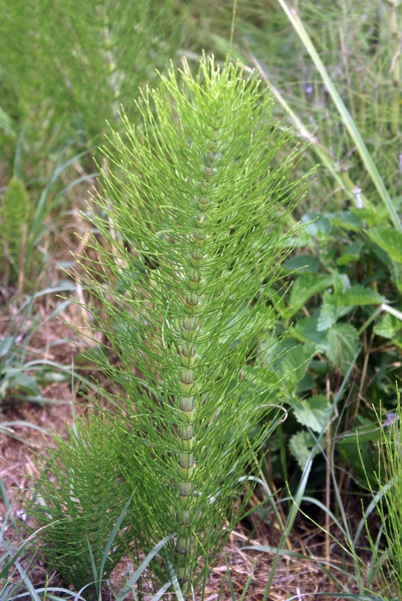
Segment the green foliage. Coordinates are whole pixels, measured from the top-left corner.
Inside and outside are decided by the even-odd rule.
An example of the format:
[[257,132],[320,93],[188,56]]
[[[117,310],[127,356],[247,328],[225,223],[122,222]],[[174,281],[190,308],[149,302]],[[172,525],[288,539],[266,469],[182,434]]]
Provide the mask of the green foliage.
[[298,465],[301,470],[304,470],[314,448],[313,458],[318,452],[318,449],[315,448],[315,441],[312,435],[306,430],[301,430],[291,436],[289,440],[289,449],[292,454],[296,460]]
[[125,496],[117,444],[113,445],[110,441],[116,436],[111,425],[106,419],[89,414],[88,419],[81,419],[75,422],[73,427],[68,427],[68,439],[64,440],[60,435],[53,435],[53,444],[47,448],[46,453],[37,455],[36,464],[40,474],[39,480],[35,483],[33,500],[25,501],[27,513],[35,518],[35,522],[41,529],[36,532],[36,540],[42,549],[50,568],[55,569],[69,582],[80,588],[89,585],[89,591],[96,589],[94,581],[108,577],[116,564],[127,550],[133,537],[128,512],[124,514],[119,533],[114,539],[111,552],[103,560],[103,553],[129,498]]
[[389,339],[393,339],[399,333],[402,328],[402,321],[395,316],[388,313],[386,313],[384,317],[378,322],[374,328],[374,332],[379,336]]
[[[277,1],[270,8],[269,17],[262,3],[254,8],[260,19],[252,24],[243,17],[239,27],[248,44],[243,46],[245,58],[262,71],[262,76],[303,138],[312,140],[304,156],[307,166],[318,160],[321,165],[300,218],[305,227],[302,248],[291,259],[299,268],[308,265],[306,254],[319,263],[318,269],[294,271],[291,293],[284,316],[294,322],[292,333],[298,341],[315,344],[316,357],[310,364],[307,375],[314,392],[322,392],[324,372],[318,370],[318,361],[332,372],[346,372],[346,363],[360,346],[364,351],[356,366],[354,375],[360,382],[359,394],[376,401],[381,397],[392,407],[393,383],[400,358],[400,341],[396,330],[383,354],[372,353],[372,349],[383,345],[384,341],[378,338],[383,330],[371,322],[380,314],[378,304],[385,303],[400,310],[401,266],[399,258],[401,222],[399,130],[401,122],[400,95],[401,58],[397,50],[401,17],[399,3],[383,2],[355,3],[345,0],[335,4],[325,0],[318,3]],[[349,409],[346,414],[346,423],[351,424]],[[290,422],[283,427],[293,433]],[[304,258],[299,263],[298,253]],[[295,381],[289,387],[294,391]]]
[[320,433],[326,424],[328,419],[330,407],[329,403],[324,395],[315,395],[303,401],[298,401],[295,405],[295,414],[297,421],[310,428],[316,433]]
[[[307,429],[324,422],[327,385],[334,396],[357,350],[362,349],[350,375],[350,393],[344,397],[336,425],[336,462],[351,472],[352,486],[364,486],[359,451],[375,488],[373,453],[378,434],[371,432],[370,400],[377,408],[381,397],[388,411],[394,407],[394,380],[400,378],[401,311],[400,164],[400,3],[374,0],[370,3],[290,1],[250,3],[238,0],[233,55],[262,66],[262,76],[280,101],[271,109],[278,115],[284,110],[301,137],[312,141],[295,168],[302,175],[318,161],[321,165],[308,196],[287,220],[304,224],[304,236],[282,239],[283,248],[299,247],[283,264],[286,280],[273,284],[254,310],[255,298],[242,311],[231,296],[212,296],[212,273],[225,284],[239,268],[234,262],[222,267],[219,254],[228,262],[229,248],[224,241],[209,264],[205,255],[200,270],[208,268],[211,278],[204,294],[194,278],[189,287],[200,299],[197,315],[203,312],[193,371],[197,388],[209,374],[211,385],[205,394],[196,392],[195,405],[204,406],[216,380],[222,390],[226,380],[215,366],[226,351],[244,362],[223,393],[236,399],[240,380],[243,411],[236,414],[250,440],[265,424],[265,414],[246,410],[251,404],[276,404],[287,391],[293,406],[277,440],[272,441],[269,476],[277,485],[287,478],[296,484],[285,449],[293,453],[296,476],[306,463],[316,442]],[[73,157],[76,148],[96,144],[105,128],[106,118],[121,135],[128,123],[116,117],[121,102],[131,123],[149,110],[132,102],[139,88],[154,83],[155,67],[164,72],[169,55],[176,61],[176,48],[192,60],[200,47],[213,48],[219,56],[227,54],[231,3],[98,1],[81,6],[77,1],[0,0],[2,19],[0,23],[0,142],[2,189],[6,189],[12,171],[25,183],[35,212],[28,221],[26,244],[7,227],[1,237],[15,252],[6,251],[1,268],[4,283],[17,284],[22,248],[26,245],[26,280],[34,280],[52,256],[41,258],[43,236],[50,231],[51,241],[63,206],[53,176],[44,189],[40,189],[61,155],[74,158],[60,179],[68,189],[76,168],[91,171],[87,157]],[[199,268],[165,258],[188,250],[181,238],[191,229],[171,199],[179,191],[183,202],[197,201],[190,188],[207,164],[190,154],[202,138],[192,135],[201,120],[193,110],[194,125],[187,139],[197,138],[190,150],[172,143],[172,129],[166,116],[167,134],[150,135],[152,118],[146,117],[145,133],[152,169],[143,157],[129,155],[130,139],[123,137],[123,148],[111,151],[110,199],[101,203],[106,222],[98,229],[98,241],[110,254],[106,261],[94,242],[101,265],[92,264],[90,279],[99,281],[99,268],[111,279],[105,291],[104,314],[94,310],[94,324],[101,323],[119,358],[121,345],[130,356],[108,373],[122,385],[121,403],[133,423],[139,396],[139,407],[151,411],[161,435],[170,432],[158,465],[175,463],[177,440],[171,440],[181,413],[176,397],[159,362],[161,345],[175,369],[182,352],[177,312],[185,283]],[[24,345],[15,342],[19,327],[12,327],[0,341],[0,398],[4,403],[21,395],[39,399],[39,385],[66,374],[43,365],[27,370]],[[166,533],[178,529],[174,511],[167,511],[170,522],[162,531],[146,503],[141,501],[144,514],[149,517],[140,544],[146,549]],[[201,303],[214,302],[213,310],[225,299],[227,327],[216,333]],[[133,460],[133,467],[142,465],[150,450],[131,433],[126,444],[134,457],[141,448],[144,456]],[[209,360],[210,371],[197,363],[216,339],[223,346],[215,361]],[[117,195],[132,213],[115,226],[114,200]],[[246,225],[227,235],[238,240],[239,255],[246,246]],[[308,486],[322,489],[324,469],[315,469]],[[246,294],[248,285],[242,274],[230,290]],[[170,426],[161,426],[163,402],[171,408]],[[134,467],[126,475],[126,498],[136,480]],[[159,515],[172,496],[161,487]],[[24,138],[11,169],[16,141],[23,126]],[[229,141],[238,149],[233,168],[243,151],[234,133]],[[99,364],[104,364],[111,351],[97,348]],[[257,204],[265,212],[270,194],[263,193]],[[161,266],[170,270],[171,283],[161,279]],[[155,333],[143,341],[146,320]],[[160,158],[170,160],[171,170],[164,174]],[[141,216],[152,212],[157,216],[144,226]],[[160,478],[167,487],[177,479],[164,474]],[[141,133],[131,133],[136,154]],[[149,238],[137,234],[141,225],[149,229]],[[152,437],[151,460],[160,448]],[[167,555],[176,567],[172,541]],[[147,365],[143,356],[150,348],[154,354]],[[148,191],[161,188],[159,201]],[[120,145],[117,135],[111,134],[112,144]],[[153,111],[152,93],[145,101]],[[280,340],[286,330],[293,339]],[[264,362],[260,361],[258,348],[264,351]],[[156,565],[161,580],[167,575]],[[118,155],[124,164],[112,164]],[[168,241],[174,223],[178,229]],[[140,190],[131,202],[133,189]],[[359,446],[354,433],[359,428]],[[233,365],[224,357],[224,366]],[[226,331],[237,331],[236,338]]]
[[[59,218],[60,207],[69,191],[79,184],[93,178],[96,174],[92,173],[70,180],[66,186],[61,187],[61,180],[65,178],[71,167],[87,152],[83,152],[53,166],[51,174],[46,180],[37,197],[33,193],[28,194],[22,182],[15,175],[10,181],[3,196],[0,200],[0,242],[3,246],[4,261],[0,261],[0,268],[5,286],[18,284],[19,294],[38,286],[38,280],[42,280],[47,266],[52,257],[53,249],[52,245],[43,245],[43,238],[54,240],[49,234],[50,227],[54,225],[53,217]],[[47,252],[43,246],[50,246],[51,250]],[[15,163],[19,161],[17,152]]]
[[31,208],[28,195],[22,183],[14,176],[10,181],[4,194],[0,202],[0,235],[3,245],[2,254],[4,263],[3,267],[9,274],[8,278],[12,283],[17,283],[20,270],[24,269],[25,250],[26,242],[26,235]]
[[[279,264],[295,231],[288,228],[289,212],[305,187],[290,176],[298,156],[289,130],[271,118],[272,99],[262,93],[257,77],[245,78],[241,68],[226,63],[222,71],[206,58],[194,79],[186,65],[180,86],[172,70],[157,91],[149,91],[141,100],[142,128],[136,128],[123,116],[126,139],[112,131],[105,154],[112,169],[103,173],[103,195],[93,199],[102,213],[92,216],[102,243],[90,238],[98,259],[81,263],[86,272],[86,287],[97,301],[91,309],[94,329],[106,332],[109,344],[119,358],[118,366],[102,364],[110,379],[119,384],[123,392],[115,398],[123,410],[115,416],[113,425],[124,433],[126,441],[124,473],[128,485],[137,491],[133,527],[146,549],[173,532],[177,532],[176,544],[169,543],[165,551],[183,586],[198,585],[246,507],[253,486],[244,487],[242,476],[273,428],[265,421],[257,434],[246,440],[257,420],[267,413],[266,401],[274,382],[257,342],[262,332],[272,330],[276,320],[271,298]],[[166,582],[166,565],[155,568],[157,581]],[[125,421],[120,418],[122,411],[131,417]],[[99,282],[99,270],[108,276]]]
[[[58,130],[74,136],[76,142],[89,140],[90,144],[105,130],[105,121],[115,118],[121,103],[132,116],[136,109],[133,100],[137,95],[139,87],[155,81],[156,69],[163,70],[167,65],[168,56],[173,56],[181,41],[180,18],[175,15],[176,2],[172,0],[161,2],[133,2],[129,0],[98,0],[84,4],[76,0],[57,1],[51,0],[17,0],[11,3],[1,0],[0,11],[3,16],[0,26],[0,48],[1,90],[8,90],[7,101],[14,100],[13,113],[21,119],[30,119],[33,114],[42,119],[49,135]],[[7,104],[3,109],[9,113]]]
[[386,251],[392,260],[402,263],[402,232],[393,231],[388,228],[379,228],[371,228],[367,233],[370,239],[374,242],[381,248]]
[[313,257],[309,255],[300,255],[284,262],[283,269],[291,272],[296,271],[299,273],[314,273],[318,270],[319,266],[318,260]]
[[376,483],[372,485],[372,478],[363,457],[361,456],[361,466],[363,470],[381,522],[381,536],[385,544],[385,550],[380,550],[379,541],[374,539],[366,523],[366,529],[374,561],[374,569],[381,583],[381,592],[384,598],[401,598],[402,592],[402,544],[400,535],[402,524],[402,486],[401,475],[402,471],[401,442],[401,426],[402,410],[399,393],[396,411],[388,415],[384,422],[381,415],[377,414],[379,430],[378,456],[377,470],[375,474]]

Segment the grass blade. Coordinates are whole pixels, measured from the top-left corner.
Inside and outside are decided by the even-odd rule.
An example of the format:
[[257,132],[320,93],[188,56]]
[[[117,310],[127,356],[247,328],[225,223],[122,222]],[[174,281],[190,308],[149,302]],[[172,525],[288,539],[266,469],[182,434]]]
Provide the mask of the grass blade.
[[173,566],[167,555],[167,553],[164,553],[165,559],[171,579],[174,588],[178,601],[184,601],[184,599],[179,583],[178,579]]
[[111,533],[105,548],[101,561],[99,572],[99,581],[101,582],[105,564],[110,550],[123,520],[129,506],[132,500],[134,493],[133,491],[124,507]]
[[[131,589],[141,576],[145,569],[151,561],[158,553],[162,549],[164,545],[172,539],[177,533],[173,533],[160,541],[155,546],[141,563],[140,565],[134,573],[125,584],[125,588]],[[128,591],[120,593],[116,600],[117,601],[123,601],[127,595],[132,590],[128,590]]]
[[159,601],[159,600],[163,595],[170,587],[172,583],[170,582],[168,582],[163,585],[151,599],[150,601]]
[[[18,560],[15,560],[15,565],[17,569],[20,574],[23,581],[33,601],[41,601],[28,576]],[[3,544],[5,548],[11,557],[11,550],[5,540],[3,540]]]
[[381,198],[387,208],[392,221],[397,231],[402,231],[402,225],[392,200],[381,176],[359,132],[353,119],[339,94],[317,52],[315,47],[303,24],[294,8],[289,8],[285,0],[277,0],[284,11],[310,56],[319,72],[336,107],[359,153],[367,171]]

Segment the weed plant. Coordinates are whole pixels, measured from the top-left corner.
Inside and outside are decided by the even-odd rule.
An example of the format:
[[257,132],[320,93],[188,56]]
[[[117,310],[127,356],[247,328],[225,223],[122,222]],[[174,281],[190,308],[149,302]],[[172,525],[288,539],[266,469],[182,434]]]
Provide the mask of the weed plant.
[[54,220],[58,221],[61,217],[61,208],[68,192],[76,186],[93,178],[97,173],[86,174],[71,180],[67,185],[63,186],[63,179],[71,166],[77,162],[86,152],[80,153],[54,165],[50,176],[37,192],[38,185],[30,187],[28,191],[22,180],[24,169],[20,163],[19,149],[17,150],[15,160],[15,174],[8,183],[0,200],[0,241],[2,245],[3,255],[0,261],[0,267],[4,286],[7,291],[7,296],[11,298],[16,287],[19,294],[32,291],[33,288],[39,287],[41,282],[45,280],[44,273],[53,258],[53,252],[48,250],[57,236],[49,233],[54,224]]
[[31,216],[29,214],[31,208],[28,195],[22,183],[14,176],[10,181],[6,191],[1,201],[0,210],[0,235],[3,242],[3,249],[2,257],[4,273],[4,284],[7,286],[12,283],[16,284],[18,282],[19,291],[22,292],[24,273],[25,268],[30,268],[26,263],[27,256],[25,252],[27,233]]
[[[279,267],[297,230],[289,226],[289,213],[307,185],[291,175],[300,152],[294,145],[294,134],[270,117],[273,100],[262,92],[258,77],[245,77],[242,69],[227,62],[221,70],[212,59],[203,59],[194,78],[186,64],[180,85],[172,69],[158,89],[144,94],[137,105],[142,117],[142,127],[133,126],[124,114],[125,139],[112,130],[105,154],[111,169],[103,170],[102,185],[105,196],[95,195],[92,218],[96,233],[89,241],[97,259],[81,261],[86,274],[86,287],[92,299],[93,331],[103,331],[119,361],[103,363],[102,368],[121,391],[113,402],[121,409],[117,413],[111,409],[109,417],[118,441],[115,451],[128,497],[134,492],[131,526],[137,546],[147,553],[161,540],[166,540],[164,562],[153,564],[151,578],[153,590],[176,577],[186,592],[205,583],[212,562],[216,561],[231,530],[245,512],[255,483],[244,477],[283,414],[271,401],[279,377],[270,367],[258,343],[259,335],[275,326],[272,291],[281,274]],[[48,547],[54,547],[51,528],[42,530]],[[58,545],[68,545],[70,537],[57,530]],[[114,447],[113,436],[102,443]]]
[[[35,535],[36,542],[44,546],[47,563],[50,569],[56,569],[67,581],[85,590],[85,596],[90,599],[99,588],[103,578],[107,578],[123,554],[127,552],[132,538],[132,527],[129,523],[125,505],[130,499],[126,499],[121,474],[117,445],[105,443],[113,437],[113,431],[109,424],[100,418],[90,414],[88,418],[75,421],[73,428],[68,428],[68,440],[56,435],[53,440],[54,446],[49,447],[46,454],[38,455],[37,466],[40,471],[40,477],[35,487],[33,502],[27,505],[27,511],[42,527]],[[103,553],[114,530],[113,546],[109,553]]]

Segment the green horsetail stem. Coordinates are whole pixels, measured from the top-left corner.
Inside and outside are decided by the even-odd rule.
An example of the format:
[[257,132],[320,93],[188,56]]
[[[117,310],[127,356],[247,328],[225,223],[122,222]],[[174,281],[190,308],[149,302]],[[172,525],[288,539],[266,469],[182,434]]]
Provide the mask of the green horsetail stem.
[[[123,114],[127,139],[113,131],[105,152],[110,170],[103,173],[103,195],[95,198],[98,211],[91,211],[98,235],[90,238],[97,258],[84,268],[91,293],[100,301],[101,311],[93,308],[95,328],[106,332],[108,342],[119,356],[118,364],[102,363],[102,367],[121,392],[114,397],[123,410],[114,416],[116,430],[131,448],[122,464],[125,485],[136,490],[136,511],[130,514],[142,552],[175,533],[165,550],[186,593],[200,585],[209,567],[219,556],[228,535],[245,512],[255,483],[245,478],[273,428],[267,419],[267,403],[280,404],[278,375],[268,365],[274,355],[257,343],[262,336],[276,344],[277,295],[282,285],[278,265],[291,250],[296,231],[289,228],[289,213],[305,187],[291,177],[299,152],[294,146],[294,133],[271,117],[273,100],[265,94],[256,75],[246,76],[239,65],[216,66],[213,59],[202,59],[196,78],[186,65],[180,85],[173,70],[162,81],[159,90],[145,92],[139,103],[142,117],[141,126],[132,125]],[[169,563],[154,563],[155,587],[170,578]],[[99,262],[105,273],[113,274],[112,282],[99,283]]]
[[[178,430],[181,450],[178,463],[179,487],[182,510],[178,517],[179,527],[179,534],[177,542],[179,580],[185,591],[189,576],[188,572],[190,561],[189,557],[192,553],[191,514],[194,502],[193,493],[193,482],[196,471],[196,465],[192,453],[194,442],[193,426],[197,413],[194,404],[194,396],[190,397],[182,397],[180,404],[181,420]],[[198,201],[198,208],[201,213],[197,212],[195,219],[196,229],[193,234],[193,247],[190,253],[190,261],[193,269],[190,273],[188,283],[190,291],[185,300],[185,305],[189,316],[183,322],[183,336],[186,341],[181,348],[181,358],[183,366],[190,367],[194,366],[196,355],[196,347],[194,342],[190,345],[185,343],[190,339],[189,330],[193,331],[192,338],[197,338],[196,323],[193,316],[197,311],[199,304],[200,298],[193,290],[198,290],[202,275],[202,265],[206,252],[208,231],[204,231],[207,225],[207,212],[211,202],[207,195],[215,169],[211,166],[215,160],[216,141],[219,137],[219,130],[214,127],[207,160],[204,170],[204,179],[200,184],[201,191]],[[180,386],[182,394],[188,394],[196,385],[193,371],[188,369],[181,373]],[[219,108],[215,120],[219,121]],[[201,326],[200,320],[197,325],[199,330]]]

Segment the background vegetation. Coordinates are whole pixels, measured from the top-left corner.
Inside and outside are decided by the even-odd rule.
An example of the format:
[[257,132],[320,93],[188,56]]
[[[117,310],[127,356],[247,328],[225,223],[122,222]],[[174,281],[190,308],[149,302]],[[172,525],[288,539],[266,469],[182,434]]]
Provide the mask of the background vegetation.
[[[268,91],[275,97],[274,113],[294,128],[302,144],[309,140],[293,176],[302,177],[319,163],[308,192],[290,217],[290,225],[306,225],[295,249],[283,265],[287,291],[284,295],[283,281],[272,288],[277,326],[262,332],[254,342],[278,375],[271,403],[283,404],[288,416],[272,437],[261,462],[260,481],[251,501],[247,526],[250,540],[259,538],[259,552],[268,554],[276,568],[282,548],[309,556],[308,549],[292,548],[293,528],[311,528],[310,517],[323,527],[319,557],[340,595],[382,595],[386,598],[401,598],[397,580],[388,591],[377,573],[382,564],[393,570],[392,529],[384,526],[389,498],[401,499],[398,487],[393,498],[380,493],[396,485],[396,458],[378,474],[378,449],[388,448],[381,461],[387,465],[389,439],[399,444],[396,416],[402,345],[402,228],[399,216],[402,202],[401,93],[401,5],[397,0],[288,2],[281,0],[238,1],[232,55],[248,70],[257,69]],[[0,1],[0,278],[0,399],[2,410],[0,429],[9,445],[28,443],[29,431],[47,431],[50,404],[59,409],[58,387],[63,385],[72,399],[78,394],[84,406],[96,395],[100,379],[105,397],[114,390],[96,366],[106,340],[95,336],[85,357],[64,340],[75,335],[57,321],[58,316],[78,329],[84,327],[92,301],[81,285],[82,271],[71,256],[90,252],[88,225],[79,212],[86,212],[91,187],[97,188],[98,166],[109,165],[98,149],[110,124],[119,131],[118,107],[122,104],[130,122],[141,124],[141,116],[133,100],[147,85],[155,86],[171,60],[174,68],[181,67],[185,57],[194,71],[203,50],[223,62],[230,47],[232,2],[146,2],[99,0],[89,3],[36,0]],[[12,599],[27,588],[32,598],[43,598],[46,576],[32,576],[39,560],[30,554],[29,566],[18,561],[29,549],[19,528],[18,511],[6,477],[1,487],[5,510],[1,535],[4,546],[1,577],[5,580],[1,600]],[[251,442],[265,424],[256,421],[248,434]],[[263,595],[268,598],[274,574],[273,568]],[[271,540],[263,533],[277,531],[279,539]],[[32,402],[39,412],[31,420]],[[365,523],[373,544],[367,544]],[[112,352],[106,357],[112,364],[116,356]],[[385,530],[385,542],[376,534]]]

